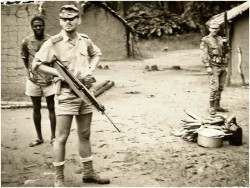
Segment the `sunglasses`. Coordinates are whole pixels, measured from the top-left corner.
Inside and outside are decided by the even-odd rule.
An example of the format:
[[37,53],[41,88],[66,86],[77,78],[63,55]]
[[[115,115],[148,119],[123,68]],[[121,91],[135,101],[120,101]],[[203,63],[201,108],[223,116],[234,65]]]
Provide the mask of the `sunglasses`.
[[77,18],[78,18],[80,17],[76,16],[72,18],[60,18],[61,20],[65,22],[68,21],[72,21]]

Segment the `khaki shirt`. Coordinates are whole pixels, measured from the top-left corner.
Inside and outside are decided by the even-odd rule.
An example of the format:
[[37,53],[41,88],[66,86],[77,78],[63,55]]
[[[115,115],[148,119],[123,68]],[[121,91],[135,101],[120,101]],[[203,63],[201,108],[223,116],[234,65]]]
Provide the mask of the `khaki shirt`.
[[102,55],[100,49],[84,34],[77,33],[77,36],[75,40],[71,40],[66,34],[66,33],[63,29],[60,33],[54,36],[45,42],[39,51],[35,56],[35,61],[33,61],[33,69],[37,69],[35,68],[42,63],[44,64],[49,63],[50,65],[54,59],[55,61],[55,56],[62,62],[65,67],[69,69],[78,79],[82,79],[88,74],[90,67],[90,58],[97,55]]
[[53,78],[51,76],[45,75],[39,72],[33,71],[32,70],[32,62],[36,53],[37,53],[45,41],[46,41],[51,37],[48,35],[44,34],[44,38],[41,40],[37,40],[34,35],[29,36],[23,39],[21,46],[21,58],[28,61],[28,73],[27,75],[28,79],[37,84],[43,86],[50,84]]
[[213,37],[213,36],[208,35],[204,37],[203,37],[201,41],[200,47],[201,51],[201,59],[203,63],[206,67],[209,66],[211,66],[211,64],[217,66],[223,65],[222,55],[223,51],[223,43],[222,38],[221,36],[217,36]]

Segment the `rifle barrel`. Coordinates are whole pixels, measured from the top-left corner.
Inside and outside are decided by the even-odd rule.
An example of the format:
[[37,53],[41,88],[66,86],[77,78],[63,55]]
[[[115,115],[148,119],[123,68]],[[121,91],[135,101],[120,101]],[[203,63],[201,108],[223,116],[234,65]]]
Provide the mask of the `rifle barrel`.
[[114,123],[108,116],[104,111],[103,113],[112,124],[117,130],[119,132],[121,132],[116,126]]

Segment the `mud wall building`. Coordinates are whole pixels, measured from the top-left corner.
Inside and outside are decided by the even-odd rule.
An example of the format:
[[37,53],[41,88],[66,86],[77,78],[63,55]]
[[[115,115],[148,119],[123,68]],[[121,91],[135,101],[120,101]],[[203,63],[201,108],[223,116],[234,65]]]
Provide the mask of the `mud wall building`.
[[[248,12],[243,13],[245,14],[239,16],[234,19],[231,25],[230,43],[231,49],[231,70],[230,75],[231,73],[230,80],[230,84],[235,85],[243,85],[242,75],[244,78],[245,85],[249,83],[249,19]],[[242,72],[240,75],[239,68],[240,68]],[[240,61],[241,58],[241,63]]]
[[30,27],[30,21],[35,14],[39,13],[37,4],[22,5],[16,4],[18,5],[1,5],[1,94],[2,100],[11,100],[18,101],[24,98],[28,98],[24,95],[25,89],[25,84],[26,70],[20,55],[20,47],[22,39],[27,36],[32,34],[32,31]]

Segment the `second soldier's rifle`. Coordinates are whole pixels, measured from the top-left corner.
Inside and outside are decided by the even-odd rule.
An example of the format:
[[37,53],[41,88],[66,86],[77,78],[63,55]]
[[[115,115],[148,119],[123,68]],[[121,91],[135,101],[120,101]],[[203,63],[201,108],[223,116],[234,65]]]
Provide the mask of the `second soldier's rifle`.
[[56,58],[54,62],[54,67],[65,80],[76,94],[86,103],[89,104],[93,104],[97,110],[104,114],[116,129],[120,132],[120,131],[115,125],[105,112],[105,108],[102,104],[98,102],[91,92],[82,84],[80,80],[73,75],[58,59],[58,58],[54,57]]
[[[227,4],[225,1],[224,8],[224,22],[223,37],[226,38],[227,38],[228,22],[227,17]],[[223,52],[222,56],[224,59],[229,52],[229,49],[228,42],[224,41],[223,44]]]

